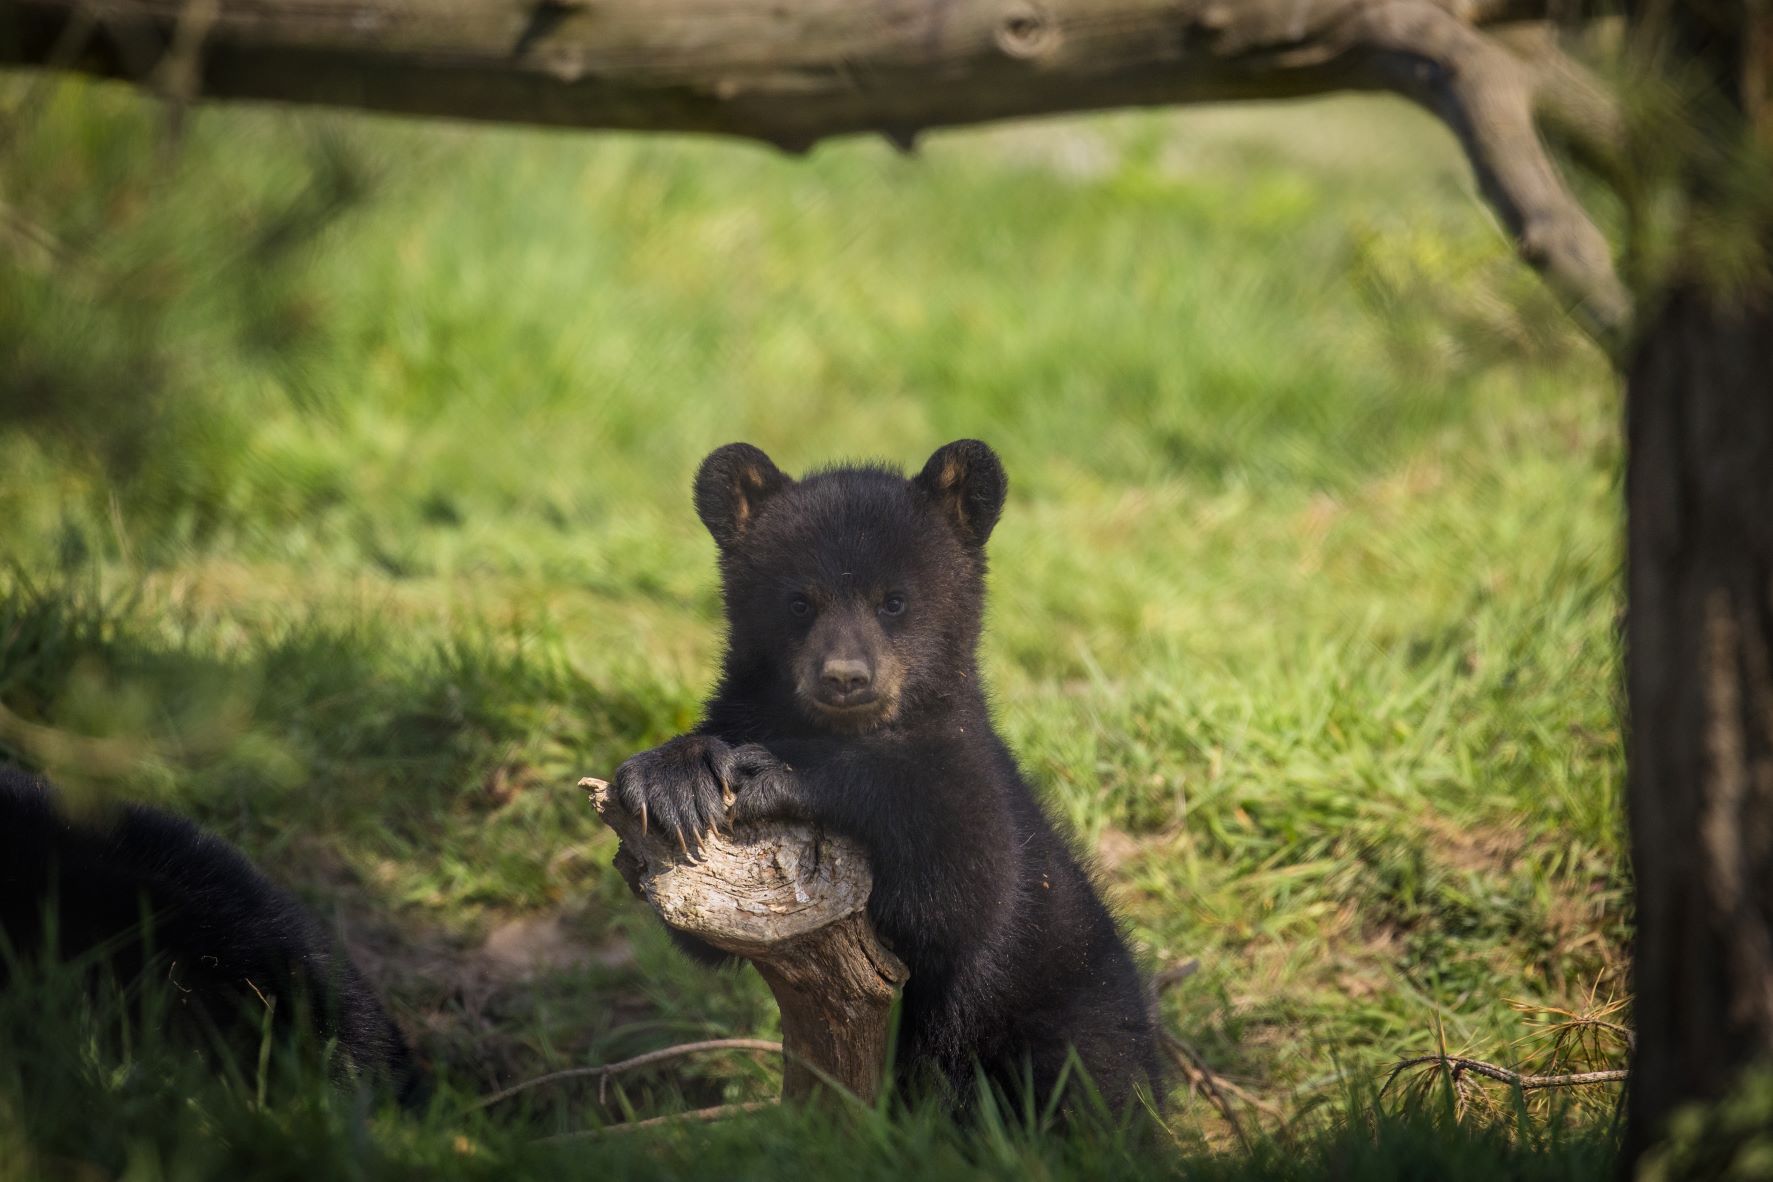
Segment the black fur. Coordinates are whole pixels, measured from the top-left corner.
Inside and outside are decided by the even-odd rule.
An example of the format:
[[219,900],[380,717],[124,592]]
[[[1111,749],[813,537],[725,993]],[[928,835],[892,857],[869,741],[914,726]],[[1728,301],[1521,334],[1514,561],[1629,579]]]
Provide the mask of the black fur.
[[[712,825],[781,816],[815,820],[864,843],[876,878],[868,910],[877,929],[909,966],[896,1059],[902,1083],[914,1089],[934,1082],[960,1107],[971,1095],[976,1066],[1013,1098],[1031,1078],[1038,1103],[1048,1100],[1072,1049],[1109,1105],[1119,1108],[1160,1075],[1155,1030],[1143,986],[1122,936],[1081,865],[1047,818],[991,722],[976,660],[984,598],[985,544],[1002,508],[1007,483],[996,455],[981,442],[959,441],[939,450],[913,480],[882,467],[844,467],[793,481],[756,448],[735,443],[708,456],[696,480],[696,508],[718,543],[728,632],[722,679],[697,730],[625,762],[614,783],[625,805],[690,841]],[[714,950],[682,938],[689,950],[717,960]]]
[[0,766],[0,988],[5,988],[15,963],[29,963],[46,954],[83,963],[122,984],[143,980],[172,982],[174,1037],[250,1055],[259,1042],[264,1006],[272,1003],[272,1030],[285,1038],[304,1022],[314,1045],[336,1044],[339,1075],[361,1073],[392,1087],[403,1103],[417,1103],[425,1092],[424,1080],[404,1040],[372,991],[323,927],[297,900],[265,878],[236,848],[179,817],[132,804],[80,822],[70,818],[48,784]]

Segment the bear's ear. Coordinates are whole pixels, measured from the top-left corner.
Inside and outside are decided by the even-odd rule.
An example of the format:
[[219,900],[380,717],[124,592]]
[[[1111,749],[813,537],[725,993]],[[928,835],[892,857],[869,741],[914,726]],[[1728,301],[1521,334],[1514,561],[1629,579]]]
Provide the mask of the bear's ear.
[[761,507],[766,501],[793,483],[763,451],[747,443],[733,443],[717,449],[702,462],[695,480],[694,501],[699,516],[721,549],[729,549],[747,532]]
[[969,542],[982,548],[998,520],[1007,492],[1007,477],[997,456],[985,443],[975,440],[960,440],[948,444],[935,452],[912,483],[932,499]]

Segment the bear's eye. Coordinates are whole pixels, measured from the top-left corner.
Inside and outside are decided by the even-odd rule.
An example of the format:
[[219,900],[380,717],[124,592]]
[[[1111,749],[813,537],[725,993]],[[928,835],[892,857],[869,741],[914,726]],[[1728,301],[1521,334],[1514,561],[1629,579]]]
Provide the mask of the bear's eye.
[[802,618],[807,617],[812,612],[812,606],[809,600],[803,595],[794,595],[789,602],[789,610],[795,617]]
[[905,611],[906,603],[904,596],[896,593],[887,595],[883,600],[879,609],[882,615],[895,617],[901,615]]

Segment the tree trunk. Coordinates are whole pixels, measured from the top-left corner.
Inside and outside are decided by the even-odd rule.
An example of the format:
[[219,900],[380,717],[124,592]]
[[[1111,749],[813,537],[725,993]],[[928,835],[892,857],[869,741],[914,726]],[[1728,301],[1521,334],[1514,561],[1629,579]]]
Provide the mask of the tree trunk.
[[1744,1065],[1773,1057],[1773,292],[1762,285],[1750,303],[1695,282],[1673,289],[1651,322],[1628,376],[1629,797],[1637,900],[1635,975],[1637,1046],[1630,1085],[1628,1159],[1649,1146],[1677,1104],[1722,1095]]
[[[1741,199],[1757,130],[1765,151],[1773,55],[1773,13],[1747,0],[1737,4],[1653,6],[1643,28],[1682,70],[1705,79],[1693,96],[1689,128],[1700,140],[1683,148],[1689,206],[1687,256],[1647,317],[1627,378],[1629,801],[1637,906],[1634,966],[1637,1040],[1631,1077],[1625,1162],[1628,1169],[1659,1139],[1678,1105],[1721,1097],[1749,1065],[1773,1062],[1773,275],[1773,212],[1765,195]],[[1721,258],[1715,230],[1733,225],[1738,245]]]
[[1549,0],[764,0],[0,0],[0,61],[126,77],[177,100],[235,98],[330,104],[394,112],[582,127],[711,132],[752,137],[800,152],[826,136],[875,131],[908,148],[923,129],[1047,113],[1232,99],[1288,97],[1343,89],[1392,90],[1428,108],[1459,136],[1482,190],[1526,259],[1556,287],[1591,331],[1611,341],[1623,326],[1629,305],[1613,273],[1608,245],[1565,186],[1536,131],[1542,103],[1602,140],[1615,130],[1609,105],[1547,38],[1488,36],[1489,26],[1519,34],[1523,18],[1546,16]]

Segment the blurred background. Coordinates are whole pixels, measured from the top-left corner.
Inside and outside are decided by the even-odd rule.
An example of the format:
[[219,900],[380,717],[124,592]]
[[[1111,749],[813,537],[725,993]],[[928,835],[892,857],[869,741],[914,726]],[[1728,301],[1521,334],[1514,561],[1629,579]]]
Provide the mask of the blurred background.
[[[191,815],[236,841],[337,924],[424,1054],[463,1092],[701,1036],[769,1034],[775,1009],[755,976],[693,969],[608,867],[613,845],[574,783],[690,726],[716,669],[720,640],[714,553],[687,495],[700,456],[733,439],[759,444],[787,470],[865,456],[913,467],[948,439],[976,435],[1000,450],[1013,484],[993,558],[986,658],[1001,727],[1052,809],[1073,828],[1153,971],[1198,957],[1200,970],[1164,998],[1166,1019],[1227,1076],[1290,1115],[1397,1056],[1449,1048],[1517,1063],[1535,1028],[1621,995],[1627,883],[1620,828],[1618,410],[1609,369],[1510,251],[1444,130],[1400,101],[1361,98],[1057,120],[930,137],[912,159],[870,139],[823,146],[803,161],[715,140],[523,131],[267,109],[198,109],[181,120],[115,86],[19,74],[0,78],[0,758],[47,771],[77,799],[144,798]],[[702,1103],[771,1094],[767,1073],[740,1060],[629,1085],[637,1110],[674,1090]],[[1183,1106],[1186,1135],[1222,1138],[1209,1110]],[[541,1117],[566,1121],[587,1096],[563,1091]]]

